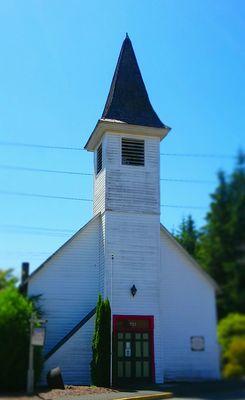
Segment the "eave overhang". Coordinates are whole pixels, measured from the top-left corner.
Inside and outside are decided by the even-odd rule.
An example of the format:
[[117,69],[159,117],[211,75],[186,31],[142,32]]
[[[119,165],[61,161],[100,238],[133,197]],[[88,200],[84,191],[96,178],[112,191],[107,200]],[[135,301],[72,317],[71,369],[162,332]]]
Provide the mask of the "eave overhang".
[[165,126],[161,128],[129,124],[121,121],[104,119],[100,119],[97,123],[93,131],[84,147],[88,151],[95,151],[99,143],[100,143],[101,139],[105,132],[115,133],[116,134],[130,134],[142,136],[156,137],[162,139],[168,134],[171,129],[170,127]]

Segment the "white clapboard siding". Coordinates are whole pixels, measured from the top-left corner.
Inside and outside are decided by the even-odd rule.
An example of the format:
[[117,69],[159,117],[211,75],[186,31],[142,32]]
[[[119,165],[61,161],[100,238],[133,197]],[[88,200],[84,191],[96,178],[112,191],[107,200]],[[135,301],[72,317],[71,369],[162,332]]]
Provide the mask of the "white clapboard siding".
[[[161,317],[163,345],[163,359],[164,379],[169,380],[217,379],[220,375],[219,368],[219,349],[216,337],[216,317],[215,294],[215,286],[195,265],[175,241],[165,230],[161,229]],[[190,340],[191,336],[203,336],[205,339],[205,351],[201,352],[191,351]]]
[[100,212],[104,212],[105,206],[105,178],[106,176],[105,169],[102,169],[99,173],[99,174],[94,177],[94,197],[93,210],[93,214],[96,215]]
[[99,291],[101,268],[100,264],[101,256],[100,242],[101,230],[101,217],[98,215],[76,234],[59,250],[35,273],[30,278],[28,294],[31,296],[42,294],[41,303],[44,313],[44,318],[48,319],[47,326],[46,340],[44,352],[46,353],[95,307]]
[[[105,211],[102,222],[104,235],[105,253],[105,294],[112,302],[112,314],[133,315],[150,315],[154,316],[155,327],[154,331],[156,378],[156,382],[162,382],[163,374],[161,356],[161,341],[159,311],[159,294],[158,283],[160,272],[160,239],[159,235],[160,215],[159,176],[159,138],[141,135],[136,137],[145,141],[145,166],[138,166],[122,165],[121,158],[121,141],[123,137],[135,138],[135,135],[111,134],[107,132],[103,138],[104,158],[103,163],[105,171]],[[130,289],[134,283],[138,290],[135,298],[131,294]],[[113,292],[111,298],[111,278],[113,287]],[[112,261],[112,254],[115,259]]]
[[159,213],[159,139],[141,136],[140,138],[145,140],[145,166],[130,166],[121,164],[121,143],[122,137],[133,137],[128,135],[113,135],[107,134],[105,167],[106,169],[106,210],[154,213]]
[[46,385],[46,377],[49,370],[59,366],[61,369],[62,376],[65,384],[82,385],[90,385],[90,364],[92,357],[92,340],[94,329],[94,325],[95,317],[93,317],[83,326],[61,347],[45,362],[40,383],[42,385]]
[[[112,310],[113,314],[132,315],[150,315],[154,316],[155,330],[154,329],[155,352],[156,376],[156,381],[161,383],[163,376],[161,354],[161,337],[159,315],[159,272],[160,260],[159,237],[159,215],[112,212],[105,213],[106,239],[106,244],[105,263],[106,267],[105,274],[105,292],[112,301]],[[137,289],[137,294],[133,298],[130,289],[134,283]],[[112,298],[111,296],[111,278],[113,287]],[[111,257],[112,253],[114,257],[113,263]]]

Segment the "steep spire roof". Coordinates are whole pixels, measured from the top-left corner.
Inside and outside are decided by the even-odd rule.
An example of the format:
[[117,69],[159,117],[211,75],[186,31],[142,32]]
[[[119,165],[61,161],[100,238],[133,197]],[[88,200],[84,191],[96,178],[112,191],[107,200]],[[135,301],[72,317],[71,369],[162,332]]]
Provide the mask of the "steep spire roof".
[[129,124],[153,127],[158,128],[165,128],[165,125],[161,121],[154,110],[150,102],[147,92],[136,58],[131,41],[127,34],[123,43],[117,64],[114,74],[109,93],[102,116],[102,119],[118,121],[124,122]]

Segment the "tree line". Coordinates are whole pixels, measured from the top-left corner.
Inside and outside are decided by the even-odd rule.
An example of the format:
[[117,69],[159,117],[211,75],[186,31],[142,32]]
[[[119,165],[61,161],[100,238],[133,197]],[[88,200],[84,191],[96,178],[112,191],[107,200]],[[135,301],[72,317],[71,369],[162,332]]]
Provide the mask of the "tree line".
[[219,286],[220,290],[217,297],[218,317],[220,319],[231,313],[237,312],[240,313],[245,313],[245,206],[245,155],[241,150],[237,157],[236,164],[231,174],[228,174],[223,171],[218,171],[218,183],[216,188],[211,195],[211,201],[209,209],[206,215],[204,226],[198,229],[192,216],[190,215],[182,220],[178,230],[174,235],[179,242],[199,263],[206,272],[216,281]]

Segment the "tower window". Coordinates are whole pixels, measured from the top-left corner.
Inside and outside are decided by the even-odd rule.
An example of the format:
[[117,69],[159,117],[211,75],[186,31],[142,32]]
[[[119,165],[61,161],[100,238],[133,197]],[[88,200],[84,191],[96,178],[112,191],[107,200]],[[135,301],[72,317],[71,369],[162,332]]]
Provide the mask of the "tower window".
[[96,173],[98,174],[102,169],[102,144],[100,144],[97,150],[97,158]]
[[122,164],[125,165],[144,166],[145,151],[144,140],[132,139],[126,138],[122,138]]

